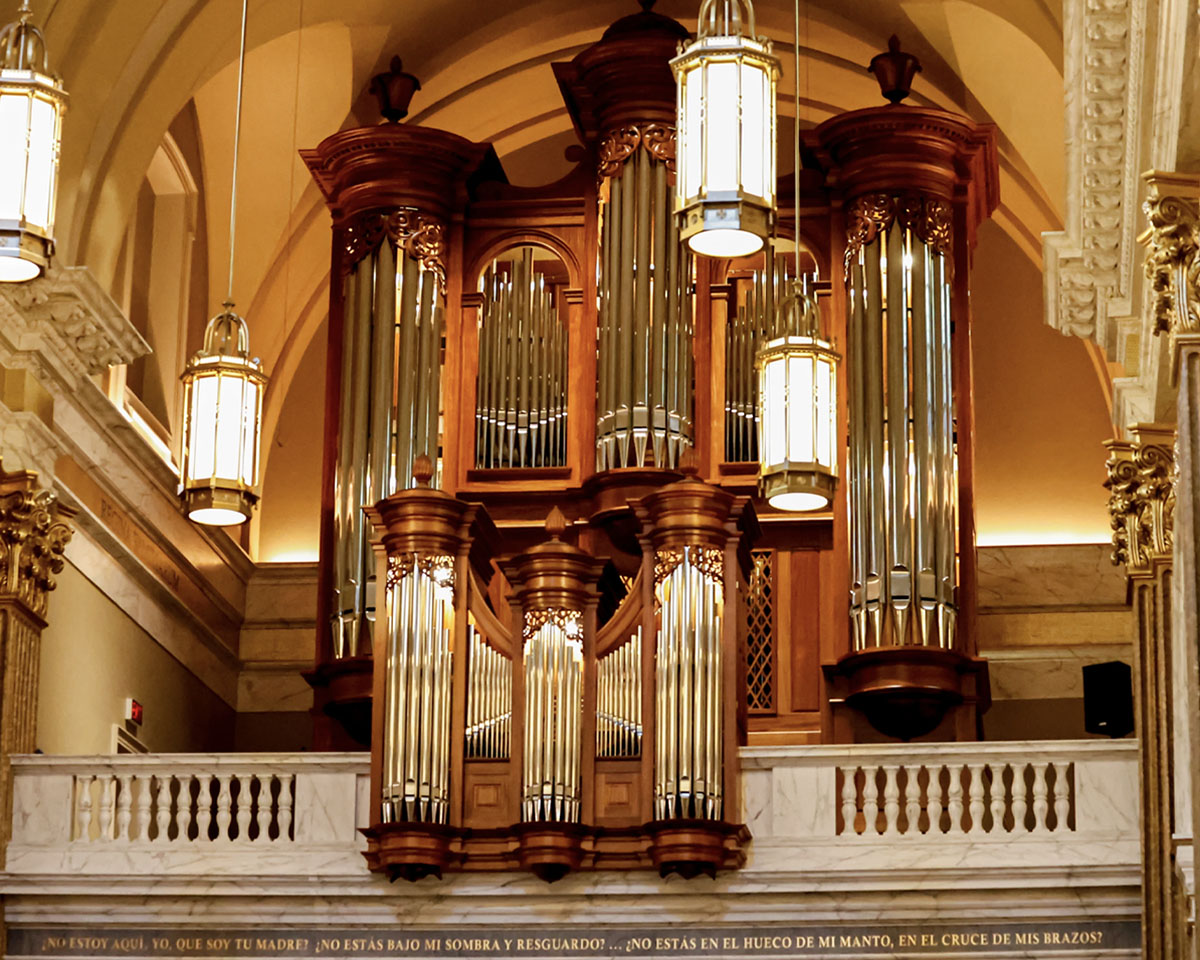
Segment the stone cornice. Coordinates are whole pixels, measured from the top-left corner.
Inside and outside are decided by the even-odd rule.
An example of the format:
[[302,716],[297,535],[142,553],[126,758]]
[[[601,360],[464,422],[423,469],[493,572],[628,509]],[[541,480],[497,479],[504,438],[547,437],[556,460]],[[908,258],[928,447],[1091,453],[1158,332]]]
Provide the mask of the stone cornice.
[[1139,425],[1131,429],[1132,439],[1128,441],[1110,440],[1106,445],[1110,454],[1106,464],[1108,477],[1104,485],[1110,492],[1109,509],[1113,531],[1113,563],[1124,564],[1130,576],[1151,572],[1156,562],[1170,562],[1174,535],[1175,489],[1175,471],[1172,430],[1148,425]]
[[24,284],[1,285],[0,294],[12,307],[31,333],[38,334],[59,360],[74,374],[90,376],[116,364],[127,363],[151,351],[149,345],[85,267],[54,267],[44,276]]
[[1116,346],[1117,330],[1109,318],[1128,314],[1134,274],[1139,128],[1147,0],[1065,0],[1064,13],[1066,107],[1067,119],[1067,214],[1065,231],[1044,234],[1046,301],[1046,322],[1061,332],[1093,340],[1110,351]]

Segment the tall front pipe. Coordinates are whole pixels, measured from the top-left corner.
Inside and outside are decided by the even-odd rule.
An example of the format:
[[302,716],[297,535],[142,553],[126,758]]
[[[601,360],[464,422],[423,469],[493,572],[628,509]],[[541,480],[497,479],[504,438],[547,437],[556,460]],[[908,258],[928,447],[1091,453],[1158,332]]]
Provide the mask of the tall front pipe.
[[496,535],[485,510],[429,486],[434,471],[429,456],[418,456],[414,476],[418,486],[393,494],[364,510],[374,532],[372,543],[381,598],[374,633],[374,696],[371,780],[371,819],[366,856],[370,870],[411,880],[440,873],[449,864],[451,840],[459,826],[449,818],[451,711],[467,709],[452,702],[453,672],[464,669],[468,634],[465,593],[472,570],[486,581],[489,572],[488,553]]
[[[970,348],[969,272],[976,230],[996,206],[998,177],[994,128],[936,109],[895,105],[849,112],[825,121],[814,131],[819,150],[845,204],[844,278],[848,294],[850,534],[851,553],[849,651],[827,669],[835,710],[844,703],[861,710],[881,733],[906,739],[940,729],[945,739],[973,739],[989,698],[986,662],[977,658],[973,628],[975,551],[972,509],[973,433]],[[906,57],[897,50],[873,60],[873,69],[890,57]]]
[[594,658],[597,584],[605,564],[562,540],[568,528],[561,512],[555,507],[545,523],[550,540],[500,564],[512,588],[512,600],[521,624],[521,669],[526,690],[524,724],[522,823],[517,825],[522,865],[547,881],[556,880],[581,864],[583,826],[580,817],[584,765],[594,763],[594,738],[584,743],[584,694],[585,662]]
[[737,782],[737,706],[734,682],[741,625],[736,606],[739,573],[747,577],[750,563],[749,544],[759,533],[752,503],[690,476],[633,503],[651,569],[642,572],[653,579],[659,616],[655,647],[656,733],[654,772],[656,821],[650,825],[653,861],[663,875],[676,871],[687,878],[741,862]]

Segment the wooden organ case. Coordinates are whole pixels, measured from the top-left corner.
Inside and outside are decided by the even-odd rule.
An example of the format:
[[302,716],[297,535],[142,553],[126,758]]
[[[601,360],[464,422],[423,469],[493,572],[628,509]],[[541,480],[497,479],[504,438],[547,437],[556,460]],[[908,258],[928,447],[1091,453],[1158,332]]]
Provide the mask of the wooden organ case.
[[[738,747],[750,743],[811,743],[899,736],[970,739],[987,701],[986,665],[973,655],[973,530],[970,519],[969,257],[975,226],[996,205],[993,132],[942,112],[894,105],[840,116],[804,134],[800,197],[780,179],[779,233],[793,231],[800,208],[802,261],[777,246],[736,262],[692,256],[673,213],[675,82],[668,64],[689,31],[647,5],[613,24],[599,41],[553,71],[578,135],[569,175],[543,187],[510,186],[491,146],[399,121],[337,132],[303,155],[334,216],[317,664],[311,672],[317,747],[372,746],[370,868],[408,880],[449,870],[528,870],[549,881],[577,869],[654,869],[688,876],[741,866],[750,837],[741,823]],[[755,352],[769,334],[787,280],[805,272],[842,354],[875,356],[883,343],[899,371],[916,327],[854,306],[880,288],[870,256],[906,256],[918,243],[937,286],[939,389],[956,411],[936,447],[955,474],[937,473],[937,577],[872,570],[865,587],[863,543],[895,529],[928,530],[882,493],[868,532],[849,512],[872,500],[870,470],[884,423],[915,419],[898,397],[877,399],[858,374],[839,402],[839,489],[831,510],[810,515],[776,512],[758,497]],[[913,226],[912,204],[932,206],[941,234]],[[904,584],[930,582],[932,593],[907,600],[918,613],[904,620]],[[905,437],[894,431],[881,455],[896,458]],[[375,83],[404,86],[398,63]],[[915,161],[870,164],[870,151]],[[884,555],[896,567],[910,562],[900,548]]]

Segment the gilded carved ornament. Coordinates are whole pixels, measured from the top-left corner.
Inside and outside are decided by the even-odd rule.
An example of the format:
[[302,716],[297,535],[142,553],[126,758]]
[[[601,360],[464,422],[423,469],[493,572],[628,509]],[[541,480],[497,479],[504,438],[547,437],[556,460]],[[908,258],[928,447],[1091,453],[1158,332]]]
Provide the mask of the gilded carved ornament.
[[435,582],[438,586],[453,591],[455,584],[455,571],[454,558],[448,555],[419,555],[409,552],[388,555],[387,576],[387,589],[391,589],[413,572],[414,568],[423,576]]
[[386,237],[396,248],[417,261],[423,269],[433,272],[438,278],[439,287],[444,293],[446,284],[445,256],[446,252],[445,229],[441,223],[421,215],[415,210],[405,208],[388,213],[377,211],[360,215],[343,228],[343,247],[342,270],[347,274],[363,259],[380,245]]
[[1143,237],[1149,247],[1145,268],[1153,292],[1153,310],[1156,332],[1168,332],[1173,335],[1200,332],[1200,234],[1200,204],[1195,200],[1168,195],[1149,198],[1143,206],[1151,227]]
[[[722,552],[719,548],[696,546],[686,548],[687,558],[691,566],[708,579],[719,584],[723,582],[724,565]],[[685,560],[685,551],[677,548],[669,548],[656,551],[655,558],[655,585],[662,583]]]
[[45,490],[23,489],[0,495],[0,585],[0,596],[14,597],[22,602],[36,615],[44,618],[49,594],[56,586],[55,576],[64,568],[63,552],[74,533],[65,516],[61,515],[55,494]]
[[522,638],[527,641],[546,625],[550,624],[562,630],[568,637],[577,638],[582,637],[582,621],[580,611],[559,607],[550,607],[541,609],[525,611]]
[[602,179],[620,175],[625,162],[642,146],[656,159],[666,164],[668,173],[674,174],[676,153],[676,131],[674,126],[656,123],[624,126],[608,133],[601,139],[598,150],[598,178]]
[[914,233],[924,243],[946,257],[951,257],[953,246],[952,208],[945,200],[913,194],[872,193],[857,197],[849,207],[845,264],[847,271],[861,249],[875,240],[881,231],[885,232],[895,222]]
[[1113,531],[1113,564],[1124,564],[1129,571],[1148,569],[1152,560],[1170,557],[1172,548],[1175,500],[1174,484],[1175,468],[1172,448],[1164,444],[1111,442],[1109,446],[1110,456],[1106,463],[1108,478],[1103,485],[1110,491],[1109,510]]

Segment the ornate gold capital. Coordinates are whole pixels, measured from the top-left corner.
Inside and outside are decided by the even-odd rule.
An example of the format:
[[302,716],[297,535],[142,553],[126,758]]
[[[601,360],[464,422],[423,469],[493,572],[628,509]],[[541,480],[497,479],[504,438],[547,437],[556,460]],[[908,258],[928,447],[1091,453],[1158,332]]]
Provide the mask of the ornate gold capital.
[[59,503],[54,493],[37,487],[37,474],[25,471],[6,473],[0,468],[0,599],[16,599],[38,617],[45,619],[49,592],[57,586],[54,578],[64,567],[63,553],[74,532],[68,521],[75,511]]
[[1175,499],[1174,484],[1175,470],[1173,446],[1165,441],[1161,431],[1153,431],[1153,438],[1141,435],[1150,431],[1133,430],[1134,439],[1130,441],[1109,441],[1106,445],[1110,454],[1106,464],[1108,477],[1104,485],[1110,492],[1109,509],[1113,534],[1113,564],[1125,564],[1128,575],[1148,571],[1153,561],[1170,558],[1172,549]]
[[1200,334],[1200,187],[1200,179],[1194,175],[1173,174],[1154,171],[1144,175],[1151,192],[1143,207],[1150,226],[1138,239],[1148,247],[1144,268],[1152,289],[1155,332],[1168,332],[1173,339],[1181,334]]

